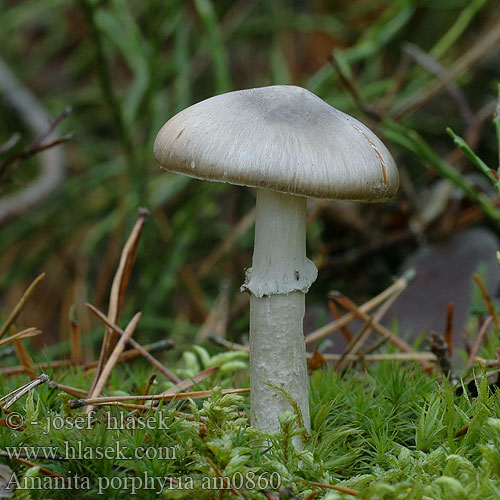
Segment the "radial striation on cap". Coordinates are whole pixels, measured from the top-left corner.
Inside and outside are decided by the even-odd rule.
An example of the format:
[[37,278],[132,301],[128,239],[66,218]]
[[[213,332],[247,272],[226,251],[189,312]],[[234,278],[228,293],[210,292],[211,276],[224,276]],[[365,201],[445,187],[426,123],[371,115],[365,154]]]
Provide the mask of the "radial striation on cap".
[[159,132],[154,145],[154,153],[157,160],[166,170],[202,179],[270,189],[286,193],[320,198],[365,201],[383,201],[393,196],[398,188],[399,178],[396,165],[390,153],[378,137],[359,121],[329,105],[306,89],[293,86],[272,86],[232,92],[209,98],[182,111],[170,119]]

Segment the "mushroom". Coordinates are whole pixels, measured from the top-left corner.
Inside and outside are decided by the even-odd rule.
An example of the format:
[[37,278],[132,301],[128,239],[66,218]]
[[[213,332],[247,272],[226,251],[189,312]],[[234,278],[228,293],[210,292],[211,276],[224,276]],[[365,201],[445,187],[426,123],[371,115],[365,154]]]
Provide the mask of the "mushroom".
[[162,127],[155,141],[154,152],[156,159],[166,170],[201,179],[225,182],[257,188],[255,238],[252,268],[247,269],[245,282],[241,289],[250,292],[250,357],[251,421],[254,426],[268,432],[279,432],[279,415],[293,407],[300,410],[304,426],[310,430],[308,395],[309,388],[303,327],[305,295],[317,276],[317,268],[306,256],[306,197],[363,201],[382,201],[391,197],[397,190],[399,179],[396,164],[384,144],[364,125],[350,116],[332,107],[307,90],[299,87],[281,85],[231,92],[213,97],[193,105],[174,116]]

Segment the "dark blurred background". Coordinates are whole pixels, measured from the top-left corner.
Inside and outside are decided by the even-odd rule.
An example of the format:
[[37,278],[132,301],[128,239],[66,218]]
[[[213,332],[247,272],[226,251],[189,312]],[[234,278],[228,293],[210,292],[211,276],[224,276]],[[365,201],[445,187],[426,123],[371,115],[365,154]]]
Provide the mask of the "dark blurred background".
[[[106,311],[112,278],[124,243],[136,219],[138,206],[152,211],[143,232],[122,316],[127,318],[140,309],[144,314],[138,336],[145,341],[172,336],[179,347],[191,343],[215,307],[221,317],[211,327],[238,341],[248,328],[247,297],[238,291],[252,255],[254,191],[226,184],[203,182],[161,171],[152,156],[152,144],[161,125],[178,111],[205,98],[231,90],[275,84],[298,84],[367,124],[386,142],[401,170],[401,186],[398,196],[387,204],[373,205],[311,200],[309,204],[308,251],[320,273],[308,296],[307,332],[331,320],[326,299],[328,291],[338,288],[359,303],[384,289],[403,268],[416,260],[426,280],[415,286],[396,312],[402,331],[444,328],[447,302],[455,301],[458,336],[466,326],[471,308],[481,308],[474,296],[471,272],[482,272],[493,295],[497,288],[496,251],[500,217],[497,187],[455,146],[445,127],[457,132],[495,173],[499,166],[497,137],[492,123],[500,78],[500,21],[498,0],[353,0],[349,1],[169,0],[0,1],[0,206],[9,206],[13,199],[56,168],[64,170],[40,199],[29,200],[0,219],[0,319],[5,318],[32,279],[43,271],[48,275],[18,322],[20,327],[37,326],[46,332],[38,344],[52,344],[53,354],[65,353],[72,304],[88,349],[98,345],[102,330],[84,307],[87,300]],[[44,139],[65,141],[49,153],[25,154],[46,126],[45,117],[60,118],[52,135]],[[69,105],[71,113],[60,116]]]

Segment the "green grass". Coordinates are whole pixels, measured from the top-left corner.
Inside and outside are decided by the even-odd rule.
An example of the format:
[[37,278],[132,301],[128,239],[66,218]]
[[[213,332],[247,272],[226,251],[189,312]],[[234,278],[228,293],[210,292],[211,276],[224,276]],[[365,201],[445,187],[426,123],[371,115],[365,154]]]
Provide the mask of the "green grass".
[[[58,456],[87,454],[85,460],[56,461],[39,457],[30,460],[88,488],[71,491],[72,498],[95,498],[101,488],[107,498],[122,498],[125,491],[137,490],[138,498],[219,498],[223,486],[216,477],[219,472],[237,486],[243,477],[245,498],[264,498],[256,479],[276,495],[281,488],[302,499],[318,490],[318,498],[354,498],[349,495],[314,486],[310,482],[335,485],[360,491],[363,499],[419,498],[423,495],[436,499],[496,499],[500,486],[500,402],[497,394],[488,386],[484,377],[477,387],[477,397],[457,390],[445,378],[441,383],[412,363],[380,362],[362,371],[350,371],[341,375],[330,369],[317,370],[311,377],[311,409],[312,433],[303,451],[297,451],[292,442],[294,436],[302,433],[292,412],[281,417],[281,434],[264,436],[248,425],[248,399],[241,395],[222,395],[216,387],[210,399],[167,404],[133,419],[128,411],[114,407],[99,412],[80,429],[74,428],[81,410],[70,410],[67,403],[71,396],[42,385],[10,409],[22,415],[27,427],[23,432],[0,427],[0,448],[35,449],[41,446],[51,447]],[[230,387],[235,373],[246,366],[234,366],[234,352],[211,357],[198,349],[196,367],[191,356],[185,357],[184,372],[216,363],[226,367],[225,373],[199,384],[196,389],[209,389],[215,386]],[[150,370],[140,361],[131,367],[116,369],[106,394],[141,394]],[[57,377],[60,383],[82,387],[89,382],[78,369]],[[172,479],[159,496],[145,488],[144,477]],[[2,379],[1,393],[5,393],[24,382],[24,376]],[[35,472],[15,461],[2,458],[16,472],[18,479]],[[117,429],[113,419],[130,427],[130,422],[148,422],[148,429]],[[29,490],[24,498],[45,498],[43,491]],[[50,498],[68,498],[68,491],[53,490]],[[153,390],[158,392],[167,386],[158,383]],[[224,498],[237,498],[229,490]],[[467,432],[456,434],[467,425]],[[150,453],[149,458],[135,457]],[[161,491],[161,483],[154,486]],[[63,427],[62,418],[68,419]]]

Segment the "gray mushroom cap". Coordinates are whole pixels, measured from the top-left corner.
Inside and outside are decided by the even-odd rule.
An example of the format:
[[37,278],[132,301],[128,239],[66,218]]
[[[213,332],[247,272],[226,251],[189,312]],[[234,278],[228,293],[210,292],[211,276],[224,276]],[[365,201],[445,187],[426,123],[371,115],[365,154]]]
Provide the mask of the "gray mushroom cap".
[[253,187],[261,187],[291,194],[330,199],[344,199],[362,201],[383,201],[393,196],[398,189],[399,179],[396,164],[388,150],[373,132],[356,119],[332,107],[307,90],[299,87],[281,85],[232,92],[216,96],[193,105],[174,116],[162,127],[155,140],[154,151],[156,159],[166,170],[201,179],[225,182]]

